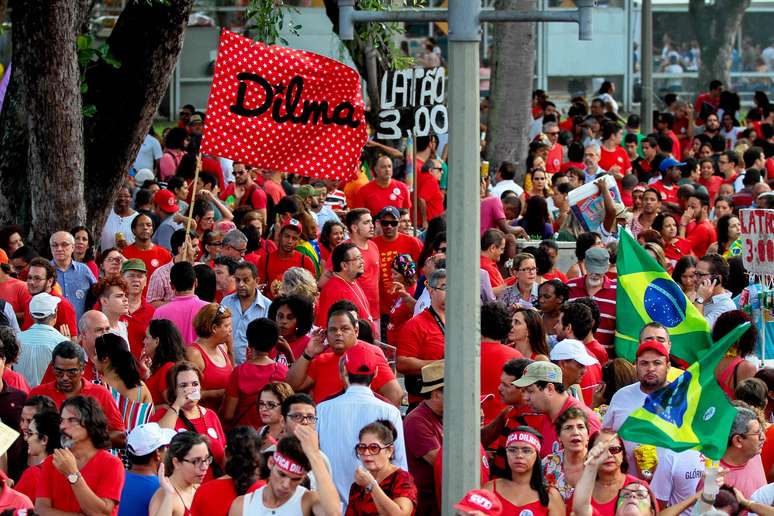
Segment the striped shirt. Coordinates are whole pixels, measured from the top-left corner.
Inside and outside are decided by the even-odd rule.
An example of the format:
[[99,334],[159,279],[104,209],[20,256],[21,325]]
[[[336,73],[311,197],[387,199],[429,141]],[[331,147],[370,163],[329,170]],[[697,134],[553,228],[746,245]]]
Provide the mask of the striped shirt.
[[171,269],[174,264],[174,259],[156,269],[150,276],[147,290],[146,299],[149,304],[158,301],[167,303],[175,297],[174,291],[171,285],[170,274]]
[[18,362],[14,365],[14,369],[26,379],[30,386],[34,387],[40,384],[48,366],[51,362],[53,349],[61,342],[70,340],[52,326],[35,323],[27,330],[19,333],[20,351]]
[[598,328],[594,333],[594,338],[600,343],[609,351],[614,346],[616,307],[616,294],[617,282],[605,276],[602,288],[594,296],[589,296],[586,288],[585,277],[576,278],[567,282],[570,291],[569,296],[570,301],[580,298],[589,297],[595,301],[600,311],[601,315]]

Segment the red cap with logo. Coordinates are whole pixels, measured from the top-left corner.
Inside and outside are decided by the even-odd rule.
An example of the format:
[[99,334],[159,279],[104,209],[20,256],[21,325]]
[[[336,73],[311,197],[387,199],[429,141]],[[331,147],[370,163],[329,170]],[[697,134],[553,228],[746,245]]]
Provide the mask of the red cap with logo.
[[376,373],[377,366],[376,359],[373,352],[369,349],[362,345],[356,345],[345,352],[344,356],[347,373],[351,374],[372,375]]
[[290,218],[282,224],[281,229],[283,231],[288,228],[294,229],[298,231],[299,233],[303,233],[303,229],[301,224],[298,220],[294,218]]
[[158,205],[161,210],[167,213],[174,213],[179,211],[179,207],[177,203],[175,195],[172,191],[168,190],[159,190],[154,196],[154,203]]
[[502,504],[494,493],[486,490],[479,489],[475,489],[468,492],[458,504],[454,505],[454,508],[464,511],[477,511],[489,516],[500,516],[502,513]]
[[652,351],[657,353],[665,357],[669,358],[669,353],[666,348],[663,344],[657,341],[653,340],[647,340],[640,344],[637,350],[636,355],[637,359],[643,353],[647,351]]

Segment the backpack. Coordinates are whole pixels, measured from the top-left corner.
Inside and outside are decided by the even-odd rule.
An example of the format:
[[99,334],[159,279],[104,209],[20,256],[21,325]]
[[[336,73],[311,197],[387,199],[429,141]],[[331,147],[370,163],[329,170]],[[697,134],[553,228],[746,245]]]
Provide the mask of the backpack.
[[11,326],[8,318],[4,311],[6,306],[6,301],[1,299],[0,300],[0,326],[4,326],[9,327]]

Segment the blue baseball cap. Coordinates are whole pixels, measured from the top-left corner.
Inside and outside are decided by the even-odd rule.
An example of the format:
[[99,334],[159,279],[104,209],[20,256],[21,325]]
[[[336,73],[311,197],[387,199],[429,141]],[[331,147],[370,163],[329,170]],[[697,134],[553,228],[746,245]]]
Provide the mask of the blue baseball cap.
[[673,158],[670,157],[665,159],[660,163],[659,170],[663,172],[670,168],[677,166],[682,166],[686,164],[685,162],[679,162]]

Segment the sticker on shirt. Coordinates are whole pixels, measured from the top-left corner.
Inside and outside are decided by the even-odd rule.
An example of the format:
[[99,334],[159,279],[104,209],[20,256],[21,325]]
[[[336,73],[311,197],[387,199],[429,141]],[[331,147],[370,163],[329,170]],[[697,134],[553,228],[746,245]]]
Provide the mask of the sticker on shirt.
[[158,267],[159,263],[159,261],[155,258],[151,260],[150,264],[154,267]]
[[533,511],[529,510],[530,509],[524,509],[526,510],[522,510],[519,514],[519,516],[533,516]]
[[553,161],[553,165],[555,166],[559,166],[560,164],[560,160],[556,158]]
[[401,194],[401,192],[400,188],[396,187],[395,187],[392,192],[394,196],[397,196]]
[[216,430],[215,429],[210,427],[210,428],[207,429],[207,434],[213,439],[218,439],[218,435]]
[[81,289],[77,290],[76,290],[75,294],[76,298],[81,299],[85,298],[85,294],[84,290],[79,290]]
[[389,198],[393,201],[397,199],[396,195],[394,194],[390,194]]

